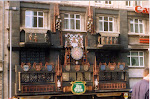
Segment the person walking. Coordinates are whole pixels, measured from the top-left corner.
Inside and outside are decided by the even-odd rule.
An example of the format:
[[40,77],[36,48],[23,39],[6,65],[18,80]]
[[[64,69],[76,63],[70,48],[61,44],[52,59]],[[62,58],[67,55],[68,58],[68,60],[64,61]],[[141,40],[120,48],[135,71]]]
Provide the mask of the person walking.
[[149,99],[149,68],[145,68],[143,74],[143,79],[137,83],[136,83],[132,89],[131,99]]

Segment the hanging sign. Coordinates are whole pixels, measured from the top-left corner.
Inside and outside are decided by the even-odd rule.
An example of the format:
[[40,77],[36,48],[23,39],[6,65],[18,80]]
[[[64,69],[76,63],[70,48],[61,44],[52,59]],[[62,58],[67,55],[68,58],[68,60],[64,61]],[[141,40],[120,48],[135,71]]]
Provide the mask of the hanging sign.
[[73,94],[79,94],[77,95],[85,93],[86,89],[85,82],[83,81],[74,81],[76,82],[71,82],[72,86],[71,85],[71,90]]
[[135,8],[135,12],[140,13],[142,13],[149,14],[149,8],[143,8],[140,6],[136,6]]

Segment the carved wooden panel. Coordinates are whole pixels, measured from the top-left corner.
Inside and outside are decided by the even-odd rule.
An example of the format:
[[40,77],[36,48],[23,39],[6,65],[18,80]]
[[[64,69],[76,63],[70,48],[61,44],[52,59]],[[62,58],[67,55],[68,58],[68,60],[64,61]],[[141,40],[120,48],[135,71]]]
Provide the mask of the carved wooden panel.
[[52,85],[22,85],[22,93],[34,93],[39,92],[37,93],[41,92],[40,93],[46,92],[50,92],[54,91],[54,86]]
[[103,90],[110,89],[125,89],[126,87],[126,83],[122,83],[124,82],[120,83],[122,82],[118,83],[100,83],[100,89],[105,89]]

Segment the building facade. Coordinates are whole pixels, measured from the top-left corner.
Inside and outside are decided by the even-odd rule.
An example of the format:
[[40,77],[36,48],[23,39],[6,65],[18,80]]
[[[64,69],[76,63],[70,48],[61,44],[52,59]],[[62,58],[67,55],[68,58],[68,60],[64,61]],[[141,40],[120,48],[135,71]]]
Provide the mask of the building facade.
[[136,82],[142,79],[142,72],[144,68],[149,66],[149,16],[148,1],[74,1],[35,1],[0,1],[0,20],[1,24],[0,33],[1,40],[0,41],[0,64],[1,68],[0,71],[1,97],[4,99],[12,97],[17,97],[21,99],[33,99],[38,98],[42,99],[57,98],[94,98],[98,99],[105,98],[111,98],[120,99],[120,97],[125,98],[129,91]]

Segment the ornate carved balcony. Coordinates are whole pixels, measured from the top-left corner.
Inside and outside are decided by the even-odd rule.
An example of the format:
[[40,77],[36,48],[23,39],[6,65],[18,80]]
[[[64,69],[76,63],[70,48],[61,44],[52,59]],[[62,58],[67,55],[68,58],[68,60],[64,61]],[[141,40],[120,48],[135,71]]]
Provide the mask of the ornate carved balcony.
[[98,37],[98,43],[97,47],[101,48],[99,47],[105,48],[105,47],[107,48],[110,47],[108,48],[113,47],[120,47],[119,38],[119,34],[117,33],[118,34],[108,33],[100,33],[100,35]]
[[25,32],[23,29],[20,33],[20,46],[29,45],[45,45],[43,46],[48,45],[50,44],[50,33],[48,30],[47,33],[25,33]]

